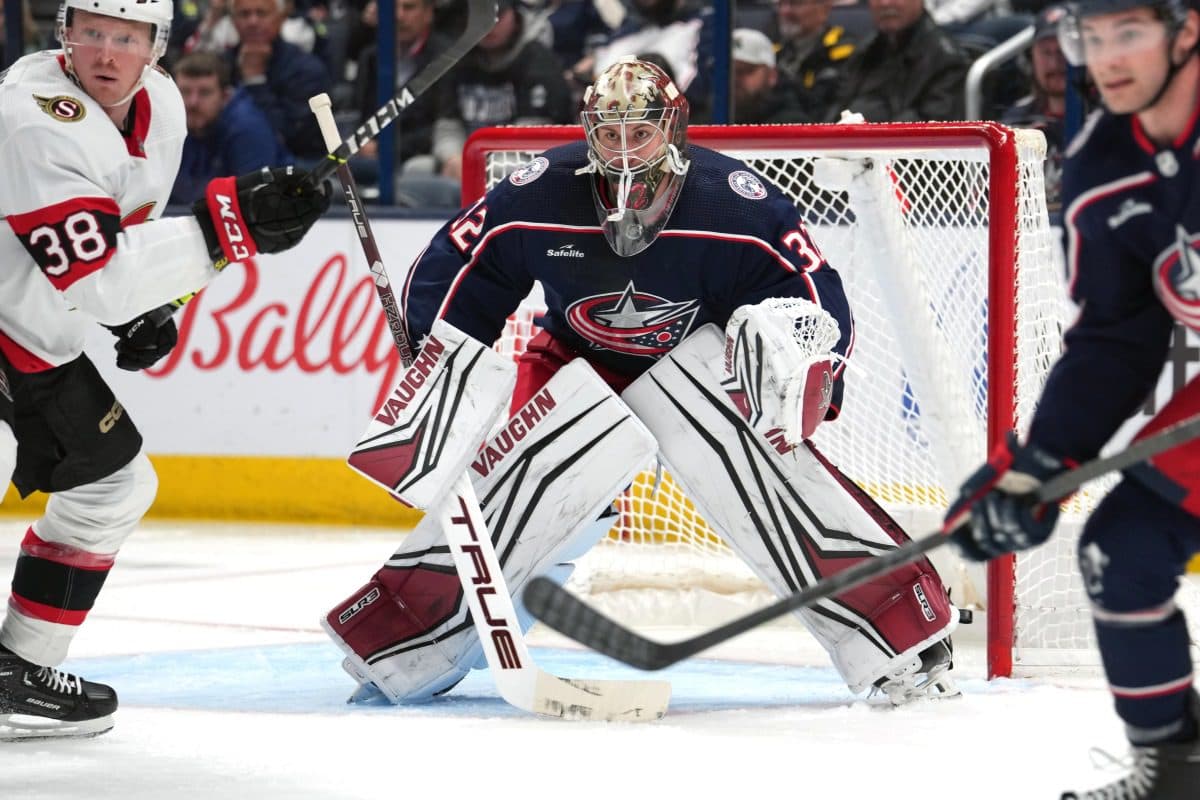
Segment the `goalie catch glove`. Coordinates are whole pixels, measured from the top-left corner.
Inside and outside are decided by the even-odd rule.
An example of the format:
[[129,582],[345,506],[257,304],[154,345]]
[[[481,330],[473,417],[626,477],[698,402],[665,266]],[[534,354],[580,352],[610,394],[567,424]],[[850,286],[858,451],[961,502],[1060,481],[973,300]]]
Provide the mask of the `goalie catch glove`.
[[137,371],[149,368],[171,351],[178,341],[178,333],[176,325],[169,313],[163,314],[159,309],[142,315],[127,323],[115,326],[106,326],[117,338],[115,348],[117,355],[116,364],[122,370]]
[[726,325],[725,378],[723,385],[750,425],[769,437],[781,432],[787,443],[794,446],[811,437],[828,412],[833,390],[833,359],[839,357],[831,351],[840,337],[838,322],[816,303],[798,298],[772,298],[753,305],[744,305],[734,311]]
[[[1001,555],[1034,547],[1043,543],[1051,536],[1059,514],[1058,502],[1039,503],[1035,493],[1042,483],[1067,469],[1067,464],[1036,447],[1019,444],[1015,435],[1010,431],[1004,442],[996,448],[989,460],[964,482],[945,518],[954,543],[965,558],[975,561],[986,561]],[[967,512],[970,520],[956,529]]]
[[209,182],[205,196],[193,205],[193,213],[200,224],[214,265],[219,269],[232,262],[244,261],[258,253],[278,253],[295,246],[330,205],[332,189],[328,181],[315,188],[310,185],[307,172],[292,166],[263,169],[237,177],[217,178]]

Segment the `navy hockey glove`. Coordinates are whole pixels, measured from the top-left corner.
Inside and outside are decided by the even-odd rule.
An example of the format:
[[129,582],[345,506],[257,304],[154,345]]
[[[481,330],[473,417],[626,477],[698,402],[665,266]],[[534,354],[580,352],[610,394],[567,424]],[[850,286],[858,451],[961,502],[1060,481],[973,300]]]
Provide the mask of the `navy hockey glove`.
[[315,189],[308,184],[307,172],[295,166],[262,169],[236,178],[228,177],[214,179],[208,184],[205,197],[193,204],[193,211],[204,233],[210,256],[218,269],[231,262],[243,261],[258,253],[278,253],[295,246],[330,205],[332,188],[328,180]]
[[[964,482],[946,517],[954,543],[967,560],[984,561],[1009,553],[1043,544],[1052,533],[1059,514],[1059,503],[1038,504],[1035,493],[1043,482],[1067,469],[1067,465],[1036,447],[1019,445],[1015,435],[1010,432],[988,461]],[[955,531],[954,527],[969,511],[969,520]]]
[[178,331],[173,318],[168,314],[163,315],[155,312],[149,312],[130,322],[108,328],[116,337],[117,367],[130,371],[139,371],[150,367],[171,351],[178,341]]

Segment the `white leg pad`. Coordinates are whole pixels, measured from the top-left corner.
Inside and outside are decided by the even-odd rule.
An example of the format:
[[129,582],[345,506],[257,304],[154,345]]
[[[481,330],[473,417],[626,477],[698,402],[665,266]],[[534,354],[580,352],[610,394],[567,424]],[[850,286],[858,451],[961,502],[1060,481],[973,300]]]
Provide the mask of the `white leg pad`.
[[[777,437],[751,428],[730,398],[717,375],[724,339],[714,326],[708,326],[695,333],[631,385],[621,396],[659,439],[661,459],[716,531],[768,586],[782,597],[859,562],[895,548],[905,538],[897,525],[806,443],[794,449]],[[950,634],[958,619],[932,566],[923,560],[797,613],[823,646],[852,691],[860,691],[911,660],[925,647]]]
[[[652,435],[584,361],[578,359],[563,368],[481,448],[469,469],[506,582],[516,601],[529,577],[547,572],[604,534],[594,522],[658,449]],[[354,665],[394,702],[420,701],[460,680],[480,659],[480,648],[443,535],[430,513],[369,583],[332,610],[323,624]]]

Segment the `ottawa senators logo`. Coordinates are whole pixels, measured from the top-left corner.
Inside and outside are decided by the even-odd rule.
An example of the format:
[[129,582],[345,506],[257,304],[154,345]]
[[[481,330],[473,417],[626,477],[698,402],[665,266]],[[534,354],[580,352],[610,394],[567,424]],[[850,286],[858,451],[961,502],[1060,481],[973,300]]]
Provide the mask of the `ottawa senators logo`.
[[567,321],[575,332],[599,349],[606,349],[629,355],[657,358],[667,353],[682,341],[689,331],[699,308],[699,301],[672,302],[656,295],[637,291],[631,281],[623,292],[590,296],[573,303],[566,311]]
[[82,100],[66,95],[60,95],[49,97],[33,95],[34,100],[44,112],[56,119],[63,122],[76,122],[85,118],[87,113]]

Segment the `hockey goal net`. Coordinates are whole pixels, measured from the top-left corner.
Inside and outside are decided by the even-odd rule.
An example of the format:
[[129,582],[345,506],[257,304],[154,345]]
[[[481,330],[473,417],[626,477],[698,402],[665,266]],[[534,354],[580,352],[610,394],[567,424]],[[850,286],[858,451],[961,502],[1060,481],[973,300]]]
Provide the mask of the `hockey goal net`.
[[[925,123],[921,124],[691,127],[689,140],[745,161],[794,200],[827,260],[842,274],[856,320],[857,342],[849,365],[843,415],[821,427],[814,438],[821,449],[916,536],[935,529],[955,488],[1008,429],[1024,430],[1049,366],[1058,354],[1062,329],[1070,318],[1059,245],[1047,221],[1042,174],[1044,140],[1039,132],[1012,130],[993,123]],[[1074,562],[1073,542],[1082,518],[1104,487],[1093,487],[1075,496],[1052,545],[989,565],[986,575],[945,555],[938,563],[958,605],[986,609],[988,675],[1003,676],[1026,668],[1072,662],[1091,650],[1091,623]],[[656,489],[652,465],[619,500],[620,518],[599,556],[606,567],[590,570],[581,588],[594,594],[650,588],[722,594],[752,590],[755,582],[667,475]],[[578,127],[491,128],[473,134],[464,152],[463,199],[466,204],[541,151],[582,137]],[[874,171],[873,190],[822,185],[813,176],[817,160],[831,155]],[[511,320],[498,348],[518,354],[533,333],[533,316],[541,310],[540,292],[535,291]]]

